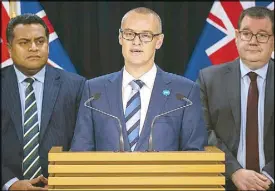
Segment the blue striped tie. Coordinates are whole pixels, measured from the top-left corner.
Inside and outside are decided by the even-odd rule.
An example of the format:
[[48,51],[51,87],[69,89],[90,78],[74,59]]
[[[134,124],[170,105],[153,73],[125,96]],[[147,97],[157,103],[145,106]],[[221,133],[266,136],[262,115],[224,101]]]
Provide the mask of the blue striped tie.
[[140,113],[141,105],[140,94],[139,90],[143,87],[144,83],[140,80],[134,80],[130,82],[130,84],[132,88],[132,92],[130,98],[127,103],[126,108],[125,115],[126,123],[126,127],[129,141],[131,150],[133,151],[134,150],[139,138],[140,118]]
[[28,85],[25,92],[25,101],[24,122],[24,146],[23,151],[24,149],[23,169],[23,173],[24,179],[31,179],[35,178],[40,175],[41,175],[42,172],[40,164],[39,155],[39,131],[38,114],[37,107],[34,90],[32,85],[35,79],[31,78],[24,79],[26,80],[24,81],[28,83]]

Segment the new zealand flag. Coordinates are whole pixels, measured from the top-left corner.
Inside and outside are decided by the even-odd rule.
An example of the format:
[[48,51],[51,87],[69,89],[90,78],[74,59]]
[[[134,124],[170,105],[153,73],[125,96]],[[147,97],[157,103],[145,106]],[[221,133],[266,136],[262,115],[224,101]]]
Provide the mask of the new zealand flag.
[[[238,19],[242,11],[250,7],[257,6],[264,6],[274,11],[274,2],[272,1],[269,2],[265,1],[215,1],[208,16],[206,20],[206,24],[200,38],[188,64],[184,76],[194,81],[196,81],[200,69],[207,67],[211,65],[219,64],[231,61],[237,58],[238,54],[237,49],[235,43],[235,29],[237,29]],[[274,59],[274,51],[272,56]]]

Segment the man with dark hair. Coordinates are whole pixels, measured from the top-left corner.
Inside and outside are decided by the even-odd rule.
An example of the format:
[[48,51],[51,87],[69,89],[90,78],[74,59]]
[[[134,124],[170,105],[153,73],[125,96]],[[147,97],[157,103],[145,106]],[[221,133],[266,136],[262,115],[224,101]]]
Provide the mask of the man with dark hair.
[[6,33],[9,52],[14,64],[1,70],[1,133],[2,137],[1,141],[2,151],[2,190],[42,190],[45,185],[47,188],[48,166],[48,152],[54,146],[62,146],[64,150],[68,150],[72,139],[80,100],[85,82],[85,78],[78,75],[54,68],[47,64],[49,49],[49,31],[43,20],[38,16],[31,14],[24,14],[11,19],[7,27]]
[[271,56],[274,49],[274,12],[264,7],[252,7],[243,11],[239,19],[238,29],[235,30],[236,42],[237,49],[239,53],[239,58],[231,62],[206,68],[200,71],[198,82],[201,88],[201,98],[203,105],[207,127],[209,131],[209,144],[215,145],[225,152],[226,156],[226,188],[229,190],[263,190],[272,189],[272,183],[274,183],[274,61],[271,60]]
[[[147,8],[141,7],[128,11],[122,19],[118,37],[124,59],[125,66],[121,71],[86,81],[71,149],[72,151],[101,150],[117,151],[123,148],[127,151],[138,151],[155,150],[159,151],[178,150],[203,150],[207,142],[207,135],[205,127],[200,99],[199,86],[195,83],[183,77],[165,72],[158,67],[154,62],[156,50],[161,48],[163,42],[164,36],[162,32],[160,17],[155,12]],[[97,99],[87,103],[89,107],[91,106],[109,113],[119,118],[121,122],[121,126],[117,123],[118,121],[110,117],[84,106],[84,103],[95,94]],[[160,117],[155,121],[152,139],[150,139],[151,124],[155,116],[184,105],[188,107]],[[152,147],[150,145],[148,140],[152,140]],[[181,100],[184,95],[187,99]],[[178,97],[175,95],[183,95]]]

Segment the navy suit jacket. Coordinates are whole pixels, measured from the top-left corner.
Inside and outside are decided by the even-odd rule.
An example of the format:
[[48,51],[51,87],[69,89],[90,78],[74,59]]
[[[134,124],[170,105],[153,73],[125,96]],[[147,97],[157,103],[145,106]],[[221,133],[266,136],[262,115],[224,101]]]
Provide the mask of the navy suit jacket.
[[[42,105],[39,144],[40,142],[39,152],[43,175],[47,177],[48,175],[48,151],[54,146],[63,146],[64,150],[68,150],[70,146],[73,135],[80,99],[86,79],[78,75],[60,70],[47,65],[46,68]],[[16,74],[13,66],[9,66],[1,70],[1,123],[1,132],[2,138],[1,142],[2,152],[2,187],[11,179],[15,177],[23,179],[22,167],[23,155],[23,138],[22,115],[19,90]]]
[[[159,151],[182,150],[203,150],[207,142],[207,134],[205,124],[203,118],[202,107],[200,99],[200,90],[197,84],[183,77],[165,72],[158,67],[155,81],[145,121],[139,139],[134,151],[144,151],[148,150],[148,143],[149,139],[151,122],[155,116],[162,113],[186,104],[186,101],[181,101],[176,98],[176,93],[181,93],[193,102],[194,104],[184,109],[179,110],[157,119],[155,123],[153,134],[153,149]],[[123,71],[110,74],[86,81],[81,102],[76,126],[71,148],[72,151],[119,151],[119,126],[116,120],[84,106],[84,102],[96,93],[101,93],[101,98],[90,103],[92,107],[99,109],[110,114],[118,117],[122,121],[124,144],[125,151],[130,151],[130,147],[127,135],[125,119],[123,110],[122,97],[122,81]],[[170,90],[170,96],[162,95],[164,90]]]

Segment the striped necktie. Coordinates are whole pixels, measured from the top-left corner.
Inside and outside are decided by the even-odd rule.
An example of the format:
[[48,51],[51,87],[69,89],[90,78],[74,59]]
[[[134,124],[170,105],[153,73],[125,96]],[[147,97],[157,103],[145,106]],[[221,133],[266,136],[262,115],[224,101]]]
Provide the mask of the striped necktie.
[[25,101],[24,122],[24,149],[23,169],[23,173],[24,179],[32,179],[42,174],[42,170],[40,165],[39,156],[39,133],[38,112],[37,107],[34,90],[32,85],[35,80],[36,79],[30,78],[26,78],[25,80],[28,84],[25,93]]
[[127,103],[126,108],[125,115],[126,123],[126,127],[128,138],[130,145],[131,150],[134,151],[134,150],[139,138],[140,120],[140,111],[141,107],[140,92],[139,90],[143,87],[144,83],[140,80],[134,80],[130,82],[130,84],[132,88],[132,92],[130,98]]

